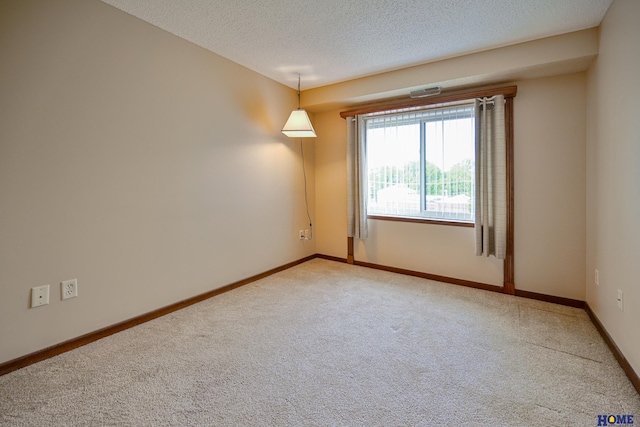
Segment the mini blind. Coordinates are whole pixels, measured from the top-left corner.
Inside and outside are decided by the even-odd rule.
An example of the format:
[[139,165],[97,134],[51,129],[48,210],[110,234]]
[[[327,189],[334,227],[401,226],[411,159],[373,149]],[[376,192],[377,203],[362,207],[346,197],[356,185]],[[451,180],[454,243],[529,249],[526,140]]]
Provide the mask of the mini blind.
[[409,110],[377,112],[364,116],[368,166],[368,212],[372,215],[415,217],[443,220],[473,221],[474,217],[475,174],[474,123],[474,104],[464,104],[449,107],[429,108],[413,108]]

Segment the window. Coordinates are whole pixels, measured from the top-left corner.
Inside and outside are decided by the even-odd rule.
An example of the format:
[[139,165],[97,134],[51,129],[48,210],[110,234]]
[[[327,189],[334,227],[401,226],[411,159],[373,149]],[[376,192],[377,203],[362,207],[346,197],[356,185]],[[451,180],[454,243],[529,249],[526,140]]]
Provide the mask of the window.
[[372,215],[470,222],[474,222],[475,172],[475,109],[473,103],[441,108],[427,108],[373,113],[363,116],[368,168],[368,213]]

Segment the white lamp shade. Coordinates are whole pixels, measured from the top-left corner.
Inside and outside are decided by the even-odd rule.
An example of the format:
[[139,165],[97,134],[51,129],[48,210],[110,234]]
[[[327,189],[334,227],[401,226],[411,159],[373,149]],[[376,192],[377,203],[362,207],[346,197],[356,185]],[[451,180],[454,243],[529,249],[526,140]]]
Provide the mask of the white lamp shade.
[[304,109],[293,110],[282,130],[282,133],[289,137],[315,137],[317,136],[308,116]]

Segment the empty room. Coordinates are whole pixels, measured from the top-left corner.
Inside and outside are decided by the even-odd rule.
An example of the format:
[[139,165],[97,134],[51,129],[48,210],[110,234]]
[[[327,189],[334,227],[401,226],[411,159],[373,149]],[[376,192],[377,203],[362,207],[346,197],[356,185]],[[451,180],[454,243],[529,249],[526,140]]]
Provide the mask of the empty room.
[[437,426],[591,426],[640,424],[640,83],[640,3],[636,0],[312,1],[2,0],[0,10],[0,426]]

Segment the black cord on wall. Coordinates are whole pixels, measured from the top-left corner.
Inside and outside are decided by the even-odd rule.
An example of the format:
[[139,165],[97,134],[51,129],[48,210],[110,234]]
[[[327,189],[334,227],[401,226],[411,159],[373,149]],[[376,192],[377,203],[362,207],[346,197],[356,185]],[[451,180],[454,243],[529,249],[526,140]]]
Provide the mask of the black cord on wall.
[[307,182],[305,162],[304,158],[303,141],[300,137],[300,144],[302,164],[304,180],[304,190],[306,210],[309,222],[309,226],[310,234],[309,241],[313,238],[312,222],[309,211],[308,197],[307,188]]

